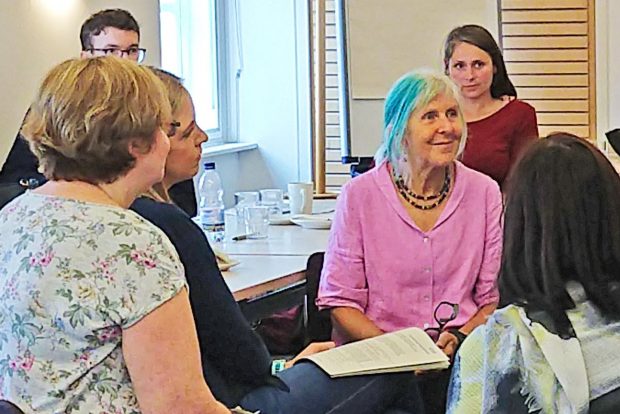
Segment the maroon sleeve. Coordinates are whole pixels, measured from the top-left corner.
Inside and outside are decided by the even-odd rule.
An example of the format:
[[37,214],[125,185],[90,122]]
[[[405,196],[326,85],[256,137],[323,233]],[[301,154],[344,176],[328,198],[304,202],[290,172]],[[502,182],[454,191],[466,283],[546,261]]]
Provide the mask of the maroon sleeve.
[[515,121],[515,131],[513,135],[510,150],[510,161],[509,165],[513,166],[521,153],[527,146],[536,140],[539,136],[536,113],[534,108],[530,105],[524,102],[520,102],[520,111],[518,111],[518,117]]

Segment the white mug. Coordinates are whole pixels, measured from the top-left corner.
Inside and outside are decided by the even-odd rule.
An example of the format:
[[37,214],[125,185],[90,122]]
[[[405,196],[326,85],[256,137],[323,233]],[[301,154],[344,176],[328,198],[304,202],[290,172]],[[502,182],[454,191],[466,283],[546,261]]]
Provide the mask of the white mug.
[[291,215],[300,214],[312,214],[313,188],[313,183],[309,182],[294,182],[288,184],[288,189],[289,203]]

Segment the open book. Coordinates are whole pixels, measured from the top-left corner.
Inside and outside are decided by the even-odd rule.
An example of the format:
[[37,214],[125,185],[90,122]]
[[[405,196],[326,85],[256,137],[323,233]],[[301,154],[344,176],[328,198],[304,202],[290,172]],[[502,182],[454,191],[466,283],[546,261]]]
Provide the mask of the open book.
[[348,376],[423,370],[445,369],[449,367],[449,358],[436,346],[432,340],[422,329],[414,327],[351,343],[326,351],[312,355],[303,359],[312,361],[325,371],[332,378]]

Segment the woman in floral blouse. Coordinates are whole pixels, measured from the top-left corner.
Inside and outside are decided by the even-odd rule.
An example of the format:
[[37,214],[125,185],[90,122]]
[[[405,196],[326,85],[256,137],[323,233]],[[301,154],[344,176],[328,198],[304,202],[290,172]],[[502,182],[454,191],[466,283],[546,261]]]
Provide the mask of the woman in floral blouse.
[[0,398],[11,401],[27,413],[226,413],[230,412],[213,398],[202,377],[199,352],[182,266],[172,245],[161,231],[127,208],[136,197],[161,180],[170,144],[166,135],[171,123],[170,107],[162,84],[149,69],[112,57],[67,61],[51,70],[44,80],[22,130],[39,161],[48,183],[12,201],[0,213]]

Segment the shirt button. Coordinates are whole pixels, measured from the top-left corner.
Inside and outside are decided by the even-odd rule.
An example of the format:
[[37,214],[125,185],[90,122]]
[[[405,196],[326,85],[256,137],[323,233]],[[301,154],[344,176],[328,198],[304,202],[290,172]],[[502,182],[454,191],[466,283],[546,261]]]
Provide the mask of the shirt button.
[[431,272],[431,268],[429,267],[425,267],[424,270],[425,273],[429,273]]
[[425,244],[428,243],[429,239],[428,237],[424,237],[423,240],[423,241]]
[[428,295],[424,295],[426,296],[423,296],[423,298],[425,301],[429,301],[430,299],[430,297]]

